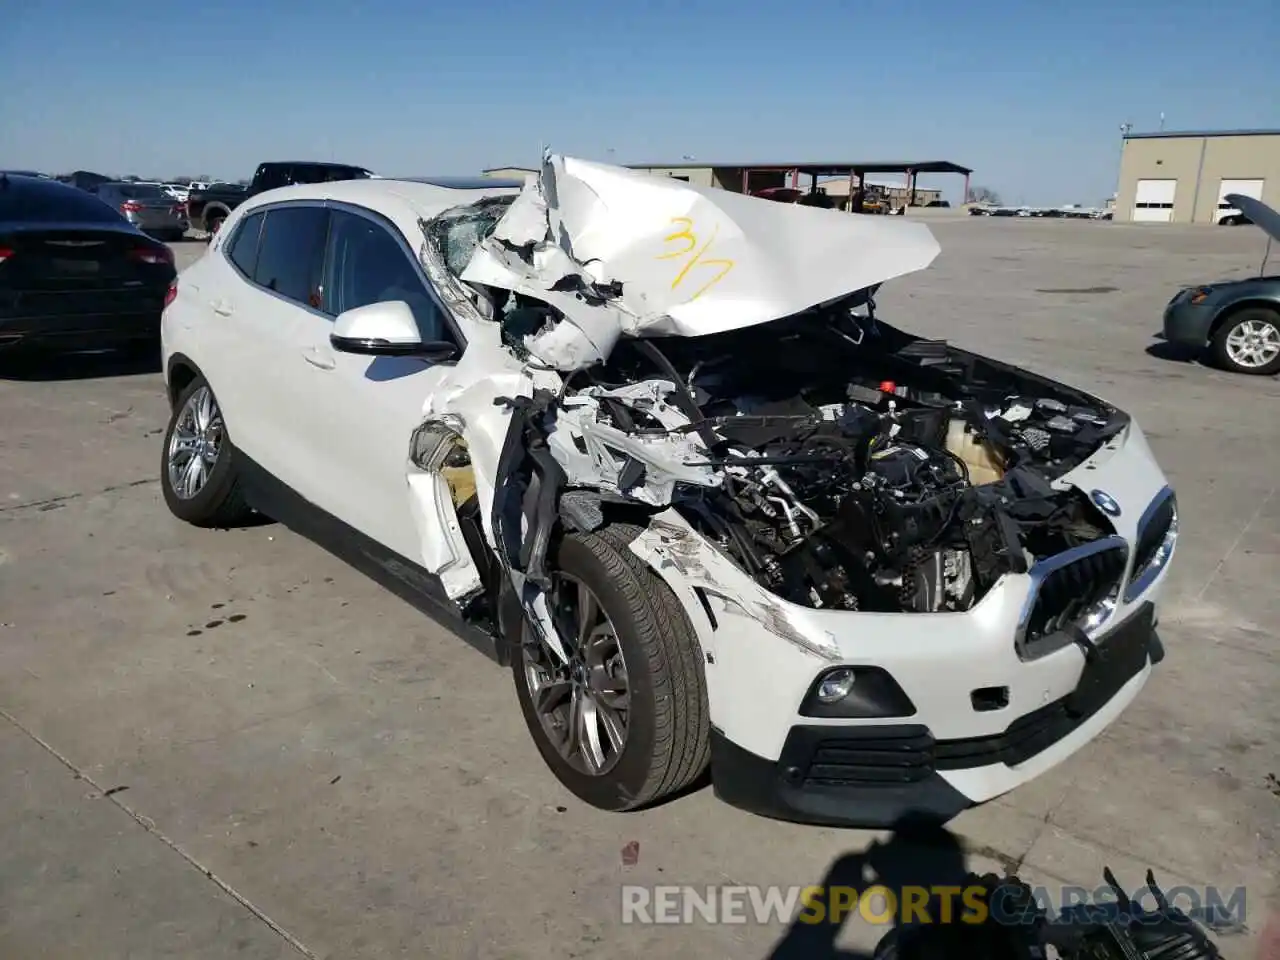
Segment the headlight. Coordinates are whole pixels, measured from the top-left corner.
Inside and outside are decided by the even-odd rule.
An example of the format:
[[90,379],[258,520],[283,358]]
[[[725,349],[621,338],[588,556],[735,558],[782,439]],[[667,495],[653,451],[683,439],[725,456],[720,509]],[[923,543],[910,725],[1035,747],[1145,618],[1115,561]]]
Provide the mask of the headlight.
[[1087,636],[1091,637],[1110,619],[1118,604],[1120,595],[1120,585],[1118,581],[1107,595],[1086,609],[1077,622]]
[[447,414],[423,423],[414,432],[411,438],[409,458],[414,465],[427,472],[435,472],[446,466],[460,466],[465,464],[450,462],[461,456],[465,457],[466,445],[462,437],[462,420],[454,415]]
[[1188,301],[1193,305],[1200,304],[1210,296],[1212,289],[1205,287],[1200,287],[1192,290]]
[[1174,552],[1178,533],[1178,522],[1176,496],[1171,489],[1166,488],[1151,504],[1144,513],[1138,524],[1136,548],[1134,552],[1134,564],[1125,593],[1125,601],[1131,601],[1144,592],[1167,566]]

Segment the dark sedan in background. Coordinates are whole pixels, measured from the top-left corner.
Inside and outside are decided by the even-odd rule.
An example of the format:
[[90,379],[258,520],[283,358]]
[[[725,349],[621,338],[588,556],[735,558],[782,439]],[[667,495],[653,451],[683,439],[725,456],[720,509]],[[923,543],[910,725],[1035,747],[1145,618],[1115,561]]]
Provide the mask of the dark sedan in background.
[[[1165,308],[1162,331],[1168,342],[1206,351],[1217,365],[1232,372],[1265,375],[1280,373],[1280,275],[1266,275],[1266,255],[1258,276],[1231,281],[1208,283],[1186,288],[1178,292]],[[1270,240],[1280,240],[1280,214],[1260,200],[1237,194],[1231,194],[1223,198],[1267,234]]]
[[94,193],[106,204],[117,209],[127,221],[141,230],[160,239],[171,241],[182,240],[188,228],[185,207],[160,185],[125,182],[107,182],[96,187]]
[[175,290],[176,272],[172,250],[125,220],[120,213],[93,195],[56,181],[0,174],[0,357],[25,348],[90,349],[131,345],[158,350],[160,314]]

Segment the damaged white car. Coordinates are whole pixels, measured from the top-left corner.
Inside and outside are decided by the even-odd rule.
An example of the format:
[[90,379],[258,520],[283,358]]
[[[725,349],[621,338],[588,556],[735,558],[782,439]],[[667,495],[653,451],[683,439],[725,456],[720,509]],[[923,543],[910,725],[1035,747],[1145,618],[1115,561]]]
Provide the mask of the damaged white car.
[[777,203],[582,161],[550,156],[534,183],[368,180],[299,186],[261,194],[237,209],[203,257],[176,282],[163,322],[165,372],[173,413],[162,456],[163,494],[174,515],[202,526],[237,524],[251,508],[288,524],[343,555],[509,666],[533,741],[556,776],[579,797],[603,809],[635,809],[682,790],[708,769],[720,797],[765,815],[817,823],[884,827],[907,813],[945,818],[1038,776],[1099,734],[1134,698],[1161,657],[1154,604],[1178,535],[1175,498],[1136,423],[1109,403],[1028,372],[895,329],[876,318],[873,294],[881,283],[928,266],[939,249],[926,225]]

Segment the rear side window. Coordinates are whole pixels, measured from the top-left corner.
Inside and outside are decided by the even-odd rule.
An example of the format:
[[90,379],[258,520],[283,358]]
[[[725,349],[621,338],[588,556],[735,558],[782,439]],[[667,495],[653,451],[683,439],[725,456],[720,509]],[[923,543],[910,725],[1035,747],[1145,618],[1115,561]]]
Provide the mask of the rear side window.
[[363,179],[368,177],[368,172],[360,168],[348,166],[333,166],[324,168],[324,179],[328,181],[342,181],[356,179]]
[[41,222],[120,223],[123,219],[119,213],[96,196],[65,185],[44,182],[20,185],[16,180],[8,180],[8,186],[0,189],[0,222]]
[[254,181],[256,186],[265,191],[287,185],[290,181],[288,177],[288,169],[282,165],[262,164],[255,175]]
[[290,180],[294,184],[309,184],[320,183],[330,178],[326,176],[326,166],[302,164],[292,168]]
[[124,196],[131,199],[150,200],[161,198],[165,195],[160,187],[151,185],[138,185],[134,184],[120,187],[120,193]]
[[253,276],[256,283],[289,299],[314,308],[320,308],[320,287],[329,213],[324,207],[297,206],[277,208],[266,212]]
[[227,256],[238,269],[247,277],[253,278],[255,270],[259,246],[259,241],[265,216],[261,211],[247,216],[237,229],[227,251]]

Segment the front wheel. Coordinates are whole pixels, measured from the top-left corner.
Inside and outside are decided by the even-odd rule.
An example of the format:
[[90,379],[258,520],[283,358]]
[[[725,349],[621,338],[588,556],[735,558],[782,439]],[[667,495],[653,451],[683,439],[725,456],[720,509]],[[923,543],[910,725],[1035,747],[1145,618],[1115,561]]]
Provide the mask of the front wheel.
[[1210,345],[1211,356],[1219,366],[1233,372],[1260,375],[1266,375],[1280,372],[1280,312],[1264,307],[1249,307],[1230,315],[1213,336]]
[[235,463],[236,452],[230,442],[220,408],[208,382],[198,375],[179,395],[164,438],[161,462],[161,487],[166,504],[176,517],[196,526],[207,527],[236,527],[251,514],[244,498],[238,470]]
[[526,624],[522,648],[512,659],[515,686],[524,718],[541,756],[559,780],[580,799],[605,810],[629,810],[652,804],[687,787],[706,770],[709,760],[709,710],[701,647],[675,594],[628,548],[641,529],[620,523],[590,534],[565,536],[552,556],[553,585],[546,602],[570,662],[562,665]]

